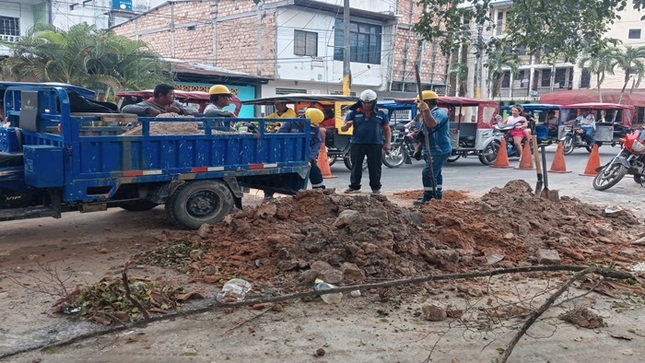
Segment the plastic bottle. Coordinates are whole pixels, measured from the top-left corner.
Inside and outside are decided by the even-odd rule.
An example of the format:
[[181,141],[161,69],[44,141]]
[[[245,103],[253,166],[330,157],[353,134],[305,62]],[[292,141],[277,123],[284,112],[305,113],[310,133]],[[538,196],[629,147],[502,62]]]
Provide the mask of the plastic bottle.
[[222,286],[222,291],[215,296],[215,299],[220,302],[234,302],[243,301],[246,294],[252,289],[252,284],[245,280],[235,278],[237,279],[232,279],[225,283],[223,287]]
[[[321,295],[321,299],[328,304],[339,304],[342,298],[342,293],[334,293],[330,294]],[[315,291],[327,290],[336,288],[338,287],[334,285],[326,282],[320,279],[315,279],[313,287]]]

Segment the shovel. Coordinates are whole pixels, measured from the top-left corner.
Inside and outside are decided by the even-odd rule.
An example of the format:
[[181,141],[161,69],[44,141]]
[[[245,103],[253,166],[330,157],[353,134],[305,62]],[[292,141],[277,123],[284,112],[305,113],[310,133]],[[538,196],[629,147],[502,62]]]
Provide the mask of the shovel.
[[[543,176],[544,178],[544,188],[541,192],[540,196],[547,199],[555,202],[559,201],[559,190],[549,190],[548,185],[548,174],[546,171]],[[545,148],[543,145],[541,148],[542,170],[546,170],[546,161]]]
[[535,161],[537,173],[537,181],[534,193],[536,195],[541,195],[543,184],[543,176],[542,165],[540,162],[538,151],[539,152],[537,143],[537,139],[534,134],[531,138],[533,149],[533,156]]

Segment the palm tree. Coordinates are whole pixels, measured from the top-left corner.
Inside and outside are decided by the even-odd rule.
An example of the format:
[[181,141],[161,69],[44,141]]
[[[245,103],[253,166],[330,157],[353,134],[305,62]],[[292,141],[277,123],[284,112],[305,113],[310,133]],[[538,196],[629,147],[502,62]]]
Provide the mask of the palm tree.
[[488,68],[488,74],[487,81],[489,93],[489,98],[493,99],[500,93],[505,71],[510,69],[511,75],[516,76],[519,72],[519,62],[516,54],[509,52],[505,52],[500,48],[495,48],[488,56],[486,67]]
[[72,26],[69,30],[65,31],[46,24],[38,24],[33,28],[28,36],[16,43],[5,43],[12,50],[12,54],[5,62],[4,67],[18,80],[26,80],[69,83],[95,89],[119,90],[149,88],[159,83],[171,81],[173,75],[169,73],[170,65],[150,50],[145,42],[131,40],[108,31],[100,31],[94,26],[82,23]]
[[606,73],[613,75],[614,74],[615,62],[617,54],[618,54],[615,48],[608,48],[602,50],[596,54],[587,56],[580,59],[578,66],[581,68],[588,68],[591,73],[596,75],[596,85],[598,89],[599,102],[603,102],[601,86],[605,79]]
[[624,82],[619,99],[618,103],[621,103],[625,90],[630,80],[632,80],[632,90],[639,85],[645,73],[645,46],[637,47],[626,46],[623,52],[618,51],[614,62],[614,66],[617,66],[625,72]]
[[462,96],[466,94],[467,90],[467,86],[468,66],[466,63],[460,62],[455,62],[450,65],[448,73],[455,78],[455,88],[457,96]]

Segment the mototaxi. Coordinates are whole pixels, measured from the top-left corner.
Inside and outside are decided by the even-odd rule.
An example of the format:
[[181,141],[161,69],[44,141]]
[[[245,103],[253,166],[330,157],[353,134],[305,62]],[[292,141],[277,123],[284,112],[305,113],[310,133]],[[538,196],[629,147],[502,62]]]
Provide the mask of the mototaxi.
[[576,138],[571,136],[576,125],[574,121],[578,115],[579,110],[589,110],[596,120],[596,129],[594,133],[594,143],[599,147],[603,145],[609,145],[614,146],[622,144],[620,139],[625,137],[631,130],[636,113],[634,105],[628,105],[609,103],[589,102],[591,103],[582,103],[570,104],[561,106],[561,122],[566,124],[568,134],[560,138],[564,145],[565,154],[572,152],[575,147],[580,147],[585,146],[589,152],[593,146],[584,144],[576,145]]
[[[438,100],[438,107],[445,109],[447,111],[449,119],[450,135],[452,147],[452,154],[448,161],[453,162],[462,157],[466,157],[472,155],[478,156],[481,163],[487,165],[494,163],[496,157],[496,153],[491,156],[487,146],[490,142],[493,135],[493,130],[492,126],[496,115],[499,109],[497,102],[490,100],[466,97],[446,96],[440,96]],[[414,104],[416,99],[394,99],[395,102],[401,103]]]
[[[528,103],[526,104],[521,104],[523,111],[529,115],[528,120],[531,133],[536,136],[538,143],[548,145],[556,143],[563,137],[568,127],[565,123],[566,120],[562,118],[561,105],[552,104]],[[558,122],[556,127],[551,127],[548,123],[549,113],[553,112]],[[509,105],[500,107],[500,112],[508,112],[510,115],[510,110],[513,105]]]
[[350,141],[353,129],[351,128],[345,132],[340,130],[350,106],[359,101],[358,97],[341,95],[292,93],[292,94],[279,95],[242,101],[243,105],[265,106],[264,115],[272,113],[272,107],[275,102],[282,102],[291,106],[298,115],[303,115],[305,109],[311,107],[315,107],[322,110],[324,114],[326,110],[333,111],[335,123],[335,125],[325,130],[325,144],[330,166],[334,164],[337,160],[343,160],[344,165],[351,171],[352,165],[349,155]]

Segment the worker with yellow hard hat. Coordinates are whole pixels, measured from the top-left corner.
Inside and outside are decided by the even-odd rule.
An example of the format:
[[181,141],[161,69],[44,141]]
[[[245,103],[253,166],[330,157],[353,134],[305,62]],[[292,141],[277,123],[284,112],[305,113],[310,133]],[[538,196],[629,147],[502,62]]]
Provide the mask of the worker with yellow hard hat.
[[452,148],[450,138],[450,130],[447,111],[438,107],[438,101],[439,97],[436,92],[429,90],[424,90],[421,95],[422,99],[417,101],[417,110],[421,114],[423,129],[422,127],[423,137],[422,141],[423,153],[426,164],[422,172],[422,181],[424,189],[423,195],[414,203],[418,205],[424,204],[433,199],[442,199],[442,185],[443,181],[442,172],[442,168],[447,161],[452,152]]
[[[310,124],[310,135],[309,158],[310,167],[309,178],[312,189],[325,189],[322,172],[317,163],[318,154],[322,145],[322,139],[320,125],[324,118],[324,113],[319,109],[314,107],[310,107],[305,110],[303,117],[309,120]],[[282,126],[278,129],[277,133],[301,133],[305,131],[306,122],[295,121],[285,121]],[[268,189],[264,191],[264,197],[265,201],[273,199],[274,191]]]
[[[229,89],[229,88],[224,85],[217,84],[212,86],[209,90],[210,98],[211,103],[204,109],[204,114],[208,116],[225,117],[236,117],[234,113],[225,109],[223,109],[232,103],[230,102],[233,95]],[[223,122],[219,123],[219,122],[214,124],[217,126],[224,126]]]

